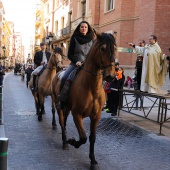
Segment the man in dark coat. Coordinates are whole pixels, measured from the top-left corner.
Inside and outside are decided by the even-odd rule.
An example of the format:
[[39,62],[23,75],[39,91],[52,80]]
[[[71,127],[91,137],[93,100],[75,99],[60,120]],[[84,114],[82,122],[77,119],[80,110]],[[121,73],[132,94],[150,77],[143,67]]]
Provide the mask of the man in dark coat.
[[36,66],[37,67],[41,65],[47,64],[51,55],[51,53],[47,51],[46,50],[46,44],[42,42],[41,44],[40,42],[40,46],[41,50],[35,53],[34,58],[34,62]]
[[[35,53],[34,58],[34,63],[37,68],[38,66],[47,64],[50,58],[51,54],[50,52],[46,51],[46,45],[43,41],[41,44],[40,42],[40,46],[41,50]],[[35,89],[36,83],[36,76],[38,75],[33,75],[33,88],[35,91],[36,87]]]

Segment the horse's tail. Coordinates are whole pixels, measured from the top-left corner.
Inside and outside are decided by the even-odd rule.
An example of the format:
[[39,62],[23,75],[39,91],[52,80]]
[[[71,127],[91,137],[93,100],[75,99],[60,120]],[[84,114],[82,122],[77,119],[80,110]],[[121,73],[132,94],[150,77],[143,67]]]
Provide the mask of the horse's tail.
[[33,75],[31,75],[31,77],[29,81],[29,88],[32,89],[33,87]]

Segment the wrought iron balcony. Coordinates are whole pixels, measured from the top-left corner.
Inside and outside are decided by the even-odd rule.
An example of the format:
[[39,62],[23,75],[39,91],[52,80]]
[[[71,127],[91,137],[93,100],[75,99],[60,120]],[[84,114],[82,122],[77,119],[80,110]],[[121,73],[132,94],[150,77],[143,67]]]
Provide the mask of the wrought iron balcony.
[[56,37],[57,39],[63,36],[67,35],[71,33],[71,27],[69,26],[66,27],[60,30],[56,33]]
[[71,28],[72,27],[68,26],[62,29],[62,35],[66,35],[70,33],[71,32]]

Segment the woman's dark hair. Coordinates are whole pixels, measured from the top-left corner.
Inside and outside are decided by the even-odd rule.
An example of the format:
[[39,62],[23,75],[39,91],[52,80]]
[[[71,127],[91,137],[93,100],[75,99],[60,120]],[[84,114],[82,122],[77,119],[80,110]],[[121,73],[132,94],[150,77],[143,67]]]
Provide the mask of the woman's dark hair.
[[154,35],[149,36],[154,38],[152,39],[156,40],[154,41],[157,42],[157,37]]
[[80,29],[81,24],[84,23],[88,25],[88,30],[87,35],[90,35],[92,39],[94,38],[95,34],[94,30],[87,21],[81,21],[74,31],[72,36],[74,36],[78,34],[81,34]]

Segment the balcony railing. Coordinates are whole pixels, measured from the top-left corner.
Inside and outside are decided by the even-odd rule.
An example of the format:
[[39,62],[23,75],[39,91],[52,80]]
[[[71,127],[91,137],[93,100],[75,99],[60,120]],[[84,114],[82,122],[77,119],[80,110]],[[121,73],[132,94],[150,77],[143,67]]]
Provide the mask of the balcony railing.
[[71,28],[72,27],[68,26],[62,29],[62,35],[66,35],[70,33],[71,32]]
[[56,33],[56,37],[57,39],[63,36],[67,35],[71,33],[71,26],[68,26],[60,30]]

